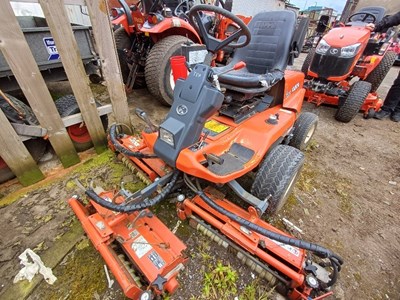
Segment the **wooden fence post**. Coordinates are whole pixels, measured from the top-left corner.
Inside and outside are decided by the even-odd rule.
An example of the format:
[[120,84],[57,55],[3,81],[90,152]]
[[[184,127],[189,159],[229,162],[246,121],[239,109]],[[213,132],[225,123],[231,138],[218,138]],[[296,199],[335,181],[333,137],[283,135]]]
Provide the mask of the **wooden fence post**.
[[72,28],[69,21],[63,0],[38,0],[41,6],[45,16],[54,40],[66,73],[81,111],[81,113],[86,125],[97,153],[103,152],[106,148],[106,138],[104,129],[99,115],[98,114],[94,97],[89,85],[89,83],[79,51],[79,48],[73,34]]
[[126,124],[131,130],[131,122],[125,89],[122,79],[120,67],[118,62],[118,58],[113,33],[110,24],[110,19],[108,14],[107,5],[105,0],[86,0],[87,5],[95,39],[101,61],[101,65],[106,82],[112,105],[114,115],[117,123]]
[[[26,41],[25,38],[8,0],[4,1],[0,1],[0,14],[3,24],[0,28],[0,48],[14,75],[19,85],[35,114],[40,124],[47,129],[50,142],[54,150],[61,161],[64,167],[68,167],[79,162],[79,158],[65,128],[56,108],[38,67]],[[16,149],[11,151],[18,151]]]
[[30,154],[20,139],[4,114],[2,110],[0,110],[0,149],[0,155],[9,167],[18,178],[21,183],[25,186],[35,183],[43,179],[44,177],[42,173],[38,167]]

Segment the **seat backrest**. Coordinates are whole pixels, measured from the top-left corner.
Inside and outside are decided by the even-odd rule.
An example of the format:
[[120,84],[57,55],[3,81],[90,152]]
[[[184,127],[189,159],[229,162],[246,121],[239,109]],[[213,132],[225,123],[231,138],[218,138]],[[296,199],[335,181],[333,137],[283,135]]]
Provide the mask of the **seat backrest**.
[[254,16],[248,25],[251,33],[251,42],[245,47],[236,49],[232,62],[245,61],[248,72],[259,74],[264,74],[273,70],[279,70],[284,71],[287,66],[291,45],[296,23],[296,17],[293,11],[286,10],[276,11],[260,12]]
[[[386,9],[384,7],[374,6],[368,6],[370,7],[365,7],[360,9],[357,13],[369,13],[374,15],[376,19],[375,24],[376,24],[382,20],[386,13]],[[369,17],[363,22],[367,23],[371,23],[372,22],[372,18],[370,17]],[[360,15],[358,19],[357,16],[353,21],[352,19],[353,22],[362,20],[362,16]]]

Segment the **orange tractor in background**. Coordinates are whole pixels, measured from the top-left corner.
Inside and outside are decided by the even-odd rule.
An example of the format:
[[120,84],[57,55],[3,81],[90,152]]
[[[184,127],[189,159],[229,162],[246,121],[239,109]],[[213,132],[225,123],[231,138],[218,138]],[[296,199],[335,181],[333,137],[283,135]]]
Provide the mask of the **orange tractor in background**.
[[395,60],[396,56],[394,52],[388,51],[394,32],[384,34],[372,33],[364,25],[378,22],[385,16],[385,7],[365,7],[358,12],[350,16],[347,23],[332,29],[322,38],[315,49],[311,49],[303,63],[302,70],[306,76],[305,88],[307,101],[317,105],[326,104],[333,105],[338,107],[335,117],[340,122],[350,122],[360,110],[364,112],[364,117],[369,118],[373,116],[375,112],[379,110],[383,102],[376,92]]

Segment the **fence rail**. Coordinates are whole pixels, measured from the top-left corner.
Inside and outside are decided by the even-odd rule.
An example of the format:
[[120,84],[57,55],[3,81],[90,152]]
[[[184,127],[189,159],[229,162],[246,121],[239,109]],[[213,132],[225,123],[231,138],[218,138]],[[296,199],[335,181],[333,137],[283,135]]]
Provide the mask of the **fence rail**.
[[[74,121],[78,123],[83,119],[88,130],[95,148],[98,153],[102,152],[106,146],[105,132],[98,112],[103,111],[110,107],[98,110],[94,99],[79,51],[64,4],[87,5],[98,51],[116,122],[131,126],[128,105],[119,67],[116,50],[107,10],[106,0],[16,0],[20,2],[35,2],[40,4],[53,37],[64,68],[81,112],[81,117],[77,116],[62,120],[33,56],[16,17],[8,0],[1,0],[0,5],[0,17],[3,21],[0,31],[0,49],[42,128],[46,130],[48,138],[56,154],[64,167],[68,167],[79,162],[79,157],[68,134],[64,123],[70,124]],[[0,155],[23,185],[29,185],[42,179],[43,175],[17,134],[0,109],[0,144]]]

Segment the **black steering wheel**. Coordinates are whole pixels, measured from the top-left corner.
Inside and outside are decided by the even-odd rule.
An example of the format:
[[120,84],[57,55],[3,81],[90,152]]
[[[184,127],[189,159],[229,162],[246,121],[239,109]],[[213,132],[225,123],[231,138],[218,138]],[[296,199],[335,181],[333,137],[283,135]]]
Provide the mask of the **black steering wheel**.
[[174,15],[178,17],[184,18],[187,20],[189,19],[187,15],[187,12],[192,8],[194,4],[194,0],[182,0],[176,7],[174,11]]
[[[249,29],[245,23],[239,18],[232,13],[222,8],[215,6],[207,5],[203,5],[202,4],[193,6],[189,12],[189,22],[198,32],[208,50],[214,53],[228,45],[233,48],[240,48],[248,45],[251,39],[251,34]],[[212,12],[216,14],[219,14],[231,20],[236,23],[240,27],[236,30],[230,36],[223,40],[218,40],[208,32],[201,19],[200,12]],[[233,41],[237,39],[242,36],[245,36],[245,40],[237,43]]]
[[[364,22],[366,21],[368,17],[372,17],[373,20],[370,22],[367,23],[375,23],[376,21],[376,16],[371,13],[365,12],[359,12],[352,15],[348,18],[348,22]],[[359,15],[363,15],[364,17],[360,20],[353,21],[352,18]]]

